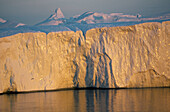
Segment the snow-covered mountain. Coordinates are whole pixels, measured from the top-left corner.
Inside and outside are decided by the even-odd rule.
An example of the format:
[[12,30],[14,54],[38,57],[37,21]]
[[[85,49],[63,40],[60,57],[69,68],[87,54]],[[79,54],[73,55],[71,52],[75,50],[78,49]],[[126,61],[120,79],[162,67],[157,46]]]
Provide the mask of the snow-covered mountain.
[[0,26],[1,30],[3,28],[16,28],[20,26],[24,26],[25,24],[12,21],[8,21],[1,18],[0,19]]
[[65,18],[60,8],[57,8],[54,13],[55,14],[53,14],[48,18],[44,21],[40,23],[36,24],[39,25],[57,25],[64,22]]
[[108,23],[125,22],[133,22],[150,21],[159,20],[170,19],[170,14],[168,15],[161,16],[152,18],[147,18],[141,17],[143,16],[139,14],[133,15],[129,15],[121,13],[114,13],[108,14],[92,12],[86,12],[82,14],[71,17],[67,19],[68,18],[64,18],[64,16],[60,8],[58,8],[54,11],[56,12],[49,17],[49,18],[42,22],[37,24],[38,25],[42,26],[43,25],[51,25],[68,24],[81,23],[85,24],[89,24],[104,23]]

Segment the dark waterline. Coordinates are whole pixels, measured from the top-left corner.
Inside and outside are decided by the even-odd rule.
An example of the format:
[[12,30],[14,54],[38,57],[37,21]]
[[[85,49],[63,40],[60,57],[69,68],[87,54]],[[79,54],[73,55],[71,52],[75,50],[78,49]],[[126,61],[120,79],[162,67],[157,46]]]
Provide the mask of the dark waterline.
[[63,91],[43,92],[32,93],[22,94],[8,94],[0,95],[0,112],[169,112],[170,110],[170,88],[147,88],[143,89],[117,89],[119,90],[113,89],[93,89],[71,90]]

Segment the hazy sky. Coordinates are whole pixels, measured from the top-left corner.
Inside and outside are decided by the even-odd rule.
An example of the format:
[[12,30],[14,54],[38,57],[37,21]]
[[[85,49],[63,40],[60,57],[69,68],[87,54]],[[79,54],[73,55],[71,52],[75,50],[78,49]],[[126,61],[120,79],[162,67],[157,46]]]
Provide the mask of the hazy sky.
[[70,17],[87,11],[100,12],[107,13],[118,12],[122,12],[126,14],[138,14],[138,13],[144,16],[156,16],[161,15],[166,13],[170,13],[170,0],[0,0],[0,18],[3,18],[9,20],[13,20],[27,24],[31,25],[35,24],[44,20],[51,15],[56,8],[61,8],[61,9],[66,17]]

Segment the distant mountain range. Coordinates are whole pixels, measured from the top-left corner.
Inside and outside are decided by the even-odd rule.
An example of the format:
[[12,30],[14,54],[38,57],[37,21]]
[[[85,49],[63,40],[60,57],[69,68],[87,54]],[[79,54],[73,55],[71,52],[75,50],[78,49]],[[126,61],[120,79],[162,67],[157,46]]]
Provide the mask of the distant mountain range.
[[[129,15],[121,13],[114,13],[108,14],[92,12],[86,12],[82,14],[77,15],[69,18],[65,18],[65,17],[62,12],[60,8],[57,8],[52,15],[45,20],[35,25],[36,26],[59,25],[63,24],[64,25],[77,24],[75,23],[82,24],[89,24],[112,23],[116,23],[114,24],[125,22],[123,23],[136,22],[149,22],[160,21],[169,20],[170,18],[170,14],[166,14],[158,17],[151,18],[147,18],[141,17],[143,16],[139,14],[133,15]],[[16,28],[20,26],[24,26],[27,24],[21,23],[20,23],[12,21],[5,20],[1,18],[0,19],[0,29],[5,28]]]
[[5,20],[1,18],[0,19],[0,28],[16,28],[20,26],[24,26],[25,24],[12,21]]
[[165,15],[153,18],[143,18],[142,15],[139,14],[135,15],[128,15],[121,13],[114,13],[108,14],[92,12],[86,12],[82,14],[74,16],[69,18],[65,18],[60,8],[57,8],[54,13],[55,14],[53,14],[48,18],[44,21],[37,24],[35,25],[41,25],[39,26],[46,25],[51,25],[68,24],[72,24],[76,23],[89,24],[104,23],[108,23],[123,22],[135,22],[148,21],[161,20],[170,19],[170,14]]

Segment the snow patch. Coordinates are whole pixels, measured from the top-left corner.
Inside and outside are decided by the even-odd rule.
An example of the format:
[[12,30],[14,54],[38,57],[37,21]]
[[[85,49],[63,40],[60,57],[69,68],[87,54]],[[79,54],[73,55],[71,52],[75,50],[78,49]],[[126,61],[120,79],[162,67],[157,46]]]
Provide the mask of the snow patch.
[[15,28],[20,26],[24,26],[26,24],[20,23],[18,23],[15,27]]
[[7,20],[5,20],[1,18],[0,17],[0,22],[3,23],[7,22],[5,21]]

